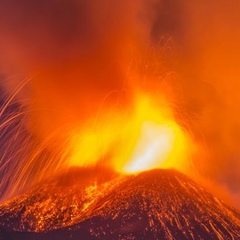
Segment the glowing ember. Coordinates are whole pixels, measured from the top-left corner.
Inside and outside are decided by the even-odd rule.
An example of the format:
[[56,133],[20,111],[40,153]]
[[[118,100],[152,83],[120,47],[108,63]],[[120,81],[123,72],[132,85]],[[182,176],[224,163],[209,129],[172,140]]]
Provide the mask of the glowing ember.
[[[107,182],[99,184],[92,180],[85,185],[80,182],[71,186],[62,185],[60,179],[64,178],[68,179],[74,172],[48,183],[38,187],[0,206],[0,235],[2,231],[3,239],[24,240],[40,239],[51,240],[55,239],[60,240],[93,240],[100,239],[104,240],[121,239],[173,239],[177,240],[190,239],[227,239],[239,239],[240,229],[240,212],[212,195],[199,185],[180,172],[169,170],[153,170],[127,176],[119,176]],[[78,176],[82,172],[75,172]]]
[[186,156],[188,156],[191,150],[189,137],[181,128],[175,120],[172,111],[163,99],[160,106],[155,105],[148,97],[141,95],[137,95],[134,108],[131,114],[127,114],[111,113],[111,117],[106,120],[102,120],[87,130],[79,132],[78,134],[74,133],[71,138],[71,146],[72,151],[69,166],[92,166],[96,164],[100,164],[103,159],[108,160],[108,165],[118,172],[129,173],[142,171],[157,168],[166,168],[173,167],[182,170]]

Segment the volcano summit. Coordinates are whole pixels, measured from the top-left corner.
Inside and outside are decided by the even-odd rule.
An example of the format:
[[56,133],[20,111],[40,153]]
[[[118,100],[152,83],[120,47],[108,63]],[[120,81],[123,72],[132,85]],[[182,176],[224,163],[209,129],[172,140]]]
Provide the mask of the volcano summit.
[[134,175],[117,177],[107,182],[99,182],[93,181],[89,184],[85,182],[72,185],[61,184],[58,179],[42,185],[0,206],[0,219],[1,239],[8,240],[22,239],[26,240],[37,239],[76,240],[111,239],[177,239],[181,240],[188,239],[230,239],[240,239],[240,212],[226,204],[209,193],[196,183],[181,173],[174,170],[153,170]]

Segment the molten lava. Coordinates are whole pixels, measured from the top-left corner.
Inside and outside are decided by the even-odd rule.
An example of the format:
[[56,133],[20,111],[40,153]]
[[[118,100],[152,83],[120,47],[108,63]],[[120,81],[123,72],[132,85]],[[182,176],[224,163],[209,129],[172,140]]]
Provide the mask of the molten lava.
[[149,97],[139,94],[135,99],[134,107],[127,112],[123,113],[116,112],[112,112],[104,119],[98,119],[98,121],[88,127],[82,128],[81,131],[75,130],[70,138],[71,140],[71,156],[68,165],[82,167],[98,165],[104,164],[102,160],[107,160],[107,166],[118,172],[125,173],[131,173],[158,168],[166,168],[173,167],[182,170],[184,169],[184,162],[191,151],[191,143],[190,138],[187,134],[176,121],[172,111],[166,103],[166,99],[162,100],[160,106],[155,104]]

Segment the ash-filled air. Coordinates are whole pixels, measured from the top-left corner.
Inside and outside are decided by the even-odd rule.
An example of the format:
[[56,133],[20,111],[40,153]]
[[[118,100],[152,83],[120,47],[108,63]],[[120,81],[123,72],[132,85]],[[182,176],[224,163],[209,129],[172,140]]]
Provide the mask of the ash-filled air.
[[[107,168],[111,166],[115,170],[124,169],[128,159],[133,163],[141,153],[143,164],[153,156],[161,161],[165,167],[175,167],[201,180],[213,191],[217,185],[216,193],[239,207],[240,155],[238,144],[240,127],[239,102],[240,50],[239,3],[235,1],[224,1],[212,2],[198,0],[194,2],[174,0],[135,0],[131,1],[103,0],[71,0],[67,1],[45,0],[0,0],[0,57],[1,91],[0,127],[1,137],[0,176],[1,202],[25,191],[30,187],[75,165],[77,158],[81,165],[95,165]],[[149,149],[143,139],[153,139]],[[121,162],[117,154],[121,149]],[[154,162],[153,166],[161,167],[162,165]]]

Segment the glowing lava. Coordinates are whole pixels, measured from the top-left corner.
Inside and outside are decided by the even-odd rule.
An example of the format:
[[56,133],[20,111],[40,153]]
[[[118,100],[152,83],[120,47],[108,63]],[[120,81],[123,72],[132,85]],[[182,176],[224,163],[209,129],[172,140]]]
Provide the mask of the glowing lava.
[[129,172],[134,172],[151,169],[162,165],[170,154],[173,148],[174,140],[175,136],[173,131],[170,126],[164,125],[159,125],[152,123],[143,123],[141,136],[135,148],[129,163],[124,167],[124,171]]
[[[97,240],[129,239],[148,240],[162,239],[187,240],[205,239],[210,240],[222,239],[227,240],[239,239],[240,233],[240,212],[209,193],[209,192],[180,172],[167,169],[153,170],[125,176],[118,176],[107,182],[95,182],[99,176],[95,174],[91,177],[87,174],[85,180],[91,180],[84,183],[83,178],[79,178],[83,172],[79,169],[73,170],[69,173],[52,179],[52,181],[37,187],[1,205],[0,206],[0,239],[23,240]],[[74,175],[77,180],[69,184],[69,178]],[[67,180],[68,184],[64,183],[63,179]]]
[[180,170],[183,170],[186,159],[189,155],[192,143],[189,136],[179,125],[174,118],[173,112],[163,97],[156,105],[147,95],[138,94],[135,99],[134,107],[127,112],[122,113],[115,111],[109,112],[105,119],[99,119],[93,124],[89,125],[80,131],[76,129],[70,138],[71,140],[70,146],[71,150],[69,166],[93,166],[97,164],[104,164],[118,172],[125,173],[131,173],[158,168],[169,168],[173,167]]

